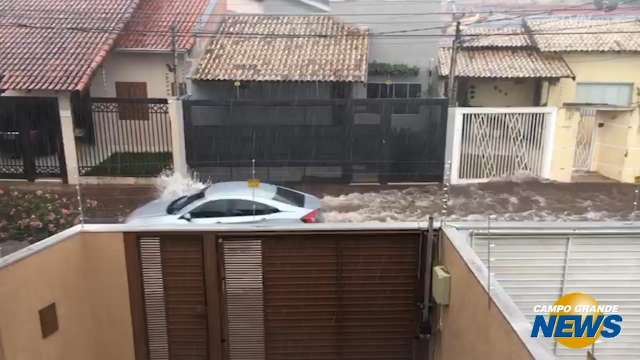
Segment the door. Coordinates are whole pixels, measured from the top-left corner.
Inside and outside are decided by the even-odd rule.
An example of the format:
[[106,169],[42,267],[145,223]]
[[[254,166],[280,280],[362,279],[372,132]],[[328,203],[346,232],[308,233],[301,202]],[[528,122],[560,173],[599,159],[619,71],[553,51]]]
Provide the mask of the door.
[[350,231],[321,233],[309,231],[280,234],[270,232],[249,234],[126,234],[125,247],[137,360],[260,360],[349,359],[412,360],[423,300],[420,234],[413,232],[381,232],[377,234]]
[[137,360],[221,360],[223,351],[223,325],[220,304],[220,292],[221,284],[216,241],[213,236],[194,234],[132,235],[125,237],[126,260],[128,269],[132,316],[134,324],[134,341]]
[[380,102],[360,101],[354,101],[353,108],[353,118],[350,143],[351,147],[350,154],[352,177],[351,181],[360,183],[375,182],[380,182],[380,176],[384,171],[385,162],[384,161],[385,147],[384,126],[385,122],[384,109],[384,103]]
[[576,140],[576,144],[574,162],[574,170],[591,171],[593,153],[594,151],[595,143],[596,121],[595,122],[596,114],[596,109],[584,108],[580,110]]

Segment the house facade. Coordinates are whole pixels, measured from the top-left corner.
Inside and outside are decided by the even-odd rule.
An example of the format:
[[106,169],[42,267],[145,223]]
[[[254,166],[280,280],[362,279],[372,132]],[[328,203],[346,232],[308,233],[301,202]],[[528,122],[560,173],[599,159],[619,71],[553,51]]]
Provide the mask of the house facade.
[[[5,20],[10,26],[3,27],[2,57],[0,67],[3,81],[2,88],[0,130],[0,176],[33,179],[44,177],[59,177],[71,183],[98,181],[95,176],[127,178],[151,176],[176,163],[174,146],[182,137],[178,127],[177,103],[171,99],[187,93],[187,76],[207,41],[194,37],[194,31],[214,33],[221,21],[214,16],[225,12],[226,1],[198,0],[176,2],[160,0],[111,1],[101,5],[107,15],[95,16],[95,3],[81,0],[68,0],[54,3],[10,2]],[[53,23],[49,14],[57,11],[73,14]],[[24,118],[30,119],[28,128],[23,127]]]
[[443,98],[424,98],[417,84],[384,84],[385,88],[394,88],[399,98],[380,96],[369,98],[364,95],[373,64],[369,61],[371,34],[365,29],[329,15],[254,15],[234,14],[226,19],[217,36],[213,38],[192,77],[192,94],[183,101],[188,165],[199,174],[214,181],[247,179],[254,176],[270,182],[306,182],[315,181],[373,183],[417,181],[438,181],[442,180],[446,102]]
[[354,0],[350,1],[307,0],[284,0],[256,1],[250,0],[228,5],[231,12],[235,9],[239,12],[254,12],[268,14],[316,15],[321,14],[332,16],[347,25],[367,30],[370,35],[368,58],[369,66],[367,83],[353,88],[355,96],[362,98],[402,98],[436,96],[437,75],[435,71],[437,63],[437,54],[439,39],[436,35],[441,34],[443,28],[451,19],[450,15],[443,14],[447,9],[447,2],[421,1]]
[[[561,181],[571,181],[575,173],[594,172],[617,181],[632,182],[640,175],[640,158],[638,154],[640,120],[638,109],[638,68],[640,64],[640,46],[634,32],[640,30],[640,22],[634,17],[577,17],[530,17],[520,24],[502,24],[498,21],[488,24],[470,25],[463,33],[456,71],[458,106],[464,107],[509,109],[528,107],[535,113],[535,107],[549,107],[557,109],[554,116],[553,143],[547,145],[553,149],[549,177]],[[445,79],[449,74],[451,50],[445,47],[440,50],[440,75]],[[494,34],[490,36],[476,36],[483,33]]]
[[[25,177],[31,179],[46,177],[68,178],[71,183],[77,181],[78,171],[74,134],[71,93],[88,89],[94,73],[105,58],[137,5],[137,1],[116,0],[102,2],[102,7],[109,15],[98,17],[88,15],[93,13],[95,4],[80,0],[71,0],[53,3],[29,0],[25,1],[11,1],[6,4],[1,35],[2,50],[0,56],[2,116],[0,123],[0,171],[4,177]],[[56,19],[51,17],[50,13],[71,11],[78,16]],[[97,28],[115,30],[110,32],[90,31]]]

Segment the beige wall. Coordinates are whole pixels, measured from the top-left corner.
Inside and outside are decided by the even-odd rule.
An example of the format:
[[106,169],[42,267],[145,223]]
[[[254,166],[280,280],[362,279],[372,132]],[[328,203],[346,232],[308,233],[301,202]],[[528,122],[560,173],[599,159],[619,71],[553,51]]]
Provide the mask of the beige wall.
[[[166,98],[171,96],[171,84],[173,81],[173,73],[169,72],[167,65],[173,64],[173,56],[169,53],[139,53],[116,51],[112,51],[102,65],[97,70],[92,79],[90,91],[93,97],[115,97],[115,82],[146,82],[148,97],[153,98]],[[181,54],[178,59],[183,59]]]
[[[534,99],[536,84],[534,80],[526,79],[511,79],[507,80],[485,79],[469,79],[467,82],[467,98],[470,106],[497,107],[518,107],[535,106]],[[472,95],[471,86],[476,87]]]
[[[17,262],[0,269],[0,342],[5,360],[113,360],[133,360],[134,356],[126,270],[122,234],[101,234],[83,233],[74,236]],[[42,340],[40,329],[38,310],[55,301],[58,313],[59,331]]]
[[627,111],[623,112],[599,111],[596,117],[596,129],[595,133],[596,145],[594,152],[592,168],[603,175],[615,179],[628,182],[632,182],[635,176],[640,175],[640,144],[638,141],[638,121],[632,117],[640,115],[637,111],[635,113]]
[[434,308],[435,322],[440,324],[431,344],[434,348],[435,360],[480,359],[490,359],[494,360],[511,359],[529,359],[533,358],[517,334],[494,303],[489,306],[487,293],[453,245],[442,232],[443,236],[441,248],[441,263],[445,265],[451,275],[450,305],[440,308]]
[[578,108],[563,107],[566,103],[575,102],[576,82],[633,82],[635,88],[633,92],[632,109],[624,111],[598,111],[596,121],[604,125],[596,130],[596,147],[594,152],[592,169],[608,177],[625,182],[632,182],[636,176],[640,176],[640,112],[638,108],[640,79],[640,54],[598,53],[571,53],[562,55],[576,75],[576,80],[562,79],[550,85],[548,98],[549,106],[562,107],[558,115],[554,156],[552,168],[552,179],[570,182],[573,165],[579,112]]
[[580,115],[578,109],[572,108],[559,108],[557,113],[555,134],[554,139],[554,147],[551,168],[551,179],[558,181],[569,182],[572,176],[576,141],[577,129],[576,125]]

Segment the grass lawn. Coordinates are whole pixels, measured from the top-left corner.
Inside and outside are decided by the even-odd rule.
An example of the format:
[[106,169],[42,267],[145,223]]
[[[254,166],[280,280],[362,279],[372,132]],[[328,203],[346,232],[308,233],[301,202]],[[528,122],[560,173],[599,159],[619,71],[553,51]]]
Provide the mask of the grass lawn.
[[168,152],[158,152],[154,153],[148,152],[141,153],[125,152],[118,152],[111,155],[101,163],[91,169],[82,175],[87,176],[119,176],[142,177],[151,177],[159,175],[165,169],[172,167],[172,154]]

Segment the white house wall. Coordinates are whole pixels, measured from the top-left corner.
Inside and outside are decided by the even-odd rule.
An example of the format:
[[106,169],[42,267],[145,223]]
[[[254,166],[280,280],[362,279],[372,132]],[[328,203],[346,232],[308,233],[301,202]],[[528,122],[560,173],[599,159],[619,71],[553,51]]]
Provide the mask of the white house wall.
[[[100,68],[96,72],[92,80],[90,91],[91,97],[116,97],[115,82],[145,82],[147,86],[147,97],[152,98],[171,98],[171,84],[174,78],[167,65],[171,65],[173,61],[173,55],[169,53],[124,52],[116,50],[111,53]],[[102,157],[106,158],[114,152],[172,152],[172,144],[157,141],[153,137],[159,134],[172,131],[170,124],[162,120],[158,115],[150,114],[150,120],[119,119],[118,126],[114,126],[110,117],[118,116],[117,112],[108,116],[94,116],[93,123],[95,134],[95,145],[79,145],[93,148],[110,149],[109,153],[101,150]],[[180,61],[179,68],[180,74],[179,81],[184,81],[183,65]],[[82,154],[90,154],[86,156],[96,156],[91,149],[83,149]],[[139,139],[148,138],[141,143]],[[179,59],[183,58],[181,53]]]
[[[536,86],[535,80],[529,79],[467,79],[466,95],[468,102],[468,106],[497,107],[510,107],[537,106],[534,101]],[[463,91],[462,86],[458,90]]]
[[[173,73],[170,72],[168,66],[173,63],[173,55],[169,53],[151,53],[114,51],[107,58],[101,67],[98,68],[92,80],[90,89],[92,97],[116,97],[115,82],[146,82],[148,97],[153,98],[166,98],[171,96],[171,84],[173,81]],[[178,57],[182,60],[182,55]],[[178,65],[182,68],[181,64]]]

